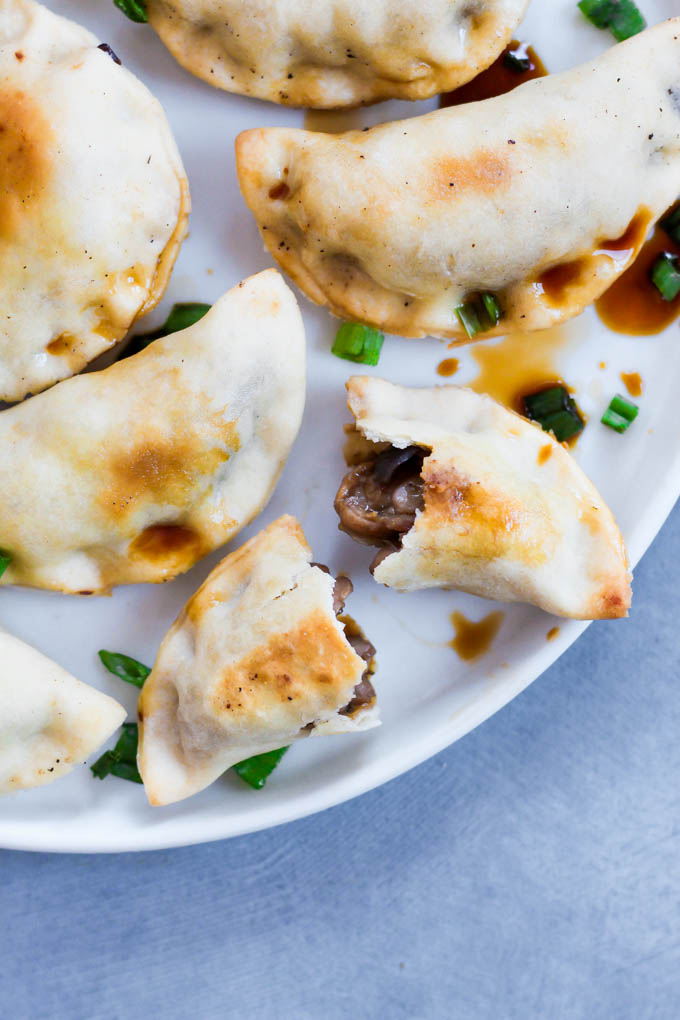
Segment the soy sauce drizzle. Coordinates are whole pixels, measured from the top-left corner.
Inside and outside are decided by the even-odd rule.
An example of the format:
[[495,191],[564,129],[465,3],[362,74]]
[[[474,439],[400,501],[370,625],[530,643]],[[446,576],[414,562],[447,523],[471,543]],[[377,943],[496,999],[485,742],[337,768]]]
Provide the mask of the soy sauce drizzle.
[[680,316],[680,295],[673,301],[665,300],[651,280],[651,269],[658,256],[664,252],[680,255],[680,245],[658,223],[633,263],[595,303],[596,310],[602,322],[610,329],[621,334],[637,336],[654,335],[663,330]]
[[455,358],[445,358],[437,365],[437,373],[443,377],[451,377],[457,373],[459,366],[459,359]]
[[468,620],[461,612],[455,611],[449,616],[455,632],[455,637],[449,642],[449,646],[455,651],[463,661],[469,662],[474,661],[487,653],[501,626],[505,616],[504,612],[493,612],[477,622]]
[[[492,65],[467,84],[451,92],[440,94],[439,107],[450,107],[494,97],[505,94],[527,81],[548,75],[548,71],[540,58],[532,47],[526,43],[513,40]],[[529,61],[529,67],[524,71],[512,66],[510,54],[514,54]]]

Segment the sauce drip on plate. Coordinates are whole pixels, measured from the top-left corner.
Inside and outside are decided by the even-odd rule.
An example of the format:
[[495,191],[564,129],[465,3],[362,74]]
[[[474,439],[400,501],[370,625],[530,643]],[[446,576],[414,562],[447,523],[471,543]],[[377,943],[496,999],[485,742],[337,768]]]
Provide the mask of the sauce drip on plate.
[[624,372],[620,372],[620,377],[626,388],[630,396],[637,397],[641,396],[643,391],[643,382],[639,373],[635,372],[628,373]]
[[449,646],[455,650],[461,659],[468,662],[476,660],[488,651],[502,624],[505,614],[499,611],[493,612],[477,622],[469,621],[460,611],[455,611],[450,616],[455,632],[455,637],[449,642]]
[[568,329],[564,324],[540,331],[512,333],[501,339],[475,343],[469,350],[479,367],[479,374],[469,385],[475,392],[487,394],[506,406],[522,414],[521,398],[526,394],[535,392],[560,379],[555,357],[558,351],[567,346],[569,339]]
[[[448,107],[481,100],[505,94],[527,81],[548,75],[548,73],[541,59],[530,45],[513,40],[494,63],[470,82],[451,92],[440,95],[440,107]],[[508,53],[516,53],[518,57],[529,61],[529,67],[525,70],[515,69],[511,64]]]
[[443,377],[451,377],[458,371],[459,365],[459,360],[455,358],[448,358],[441,361],[437,367],[437,373]]
[[594,304],[601,321],[610,329],[621,334],[638,336],[658,334],[680,316],[680,295],[672,301],[665,300],[651,280],[651,269],[658,256],[665,251],[680,256],[680,245],[671,238],[658,223],[651,236],[644,244],[635,261]]

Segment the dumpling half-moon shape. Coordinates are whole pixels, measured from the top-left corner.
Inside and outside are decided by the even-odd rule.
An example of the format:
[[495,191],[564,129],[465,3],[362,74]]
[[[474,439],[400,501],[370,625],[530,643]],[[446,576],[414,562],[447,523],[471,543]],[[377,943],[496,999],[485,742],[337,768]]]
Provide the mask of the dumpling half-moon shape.
[[624,543],[610,510],[569,453],[548,433],[485,396],[456,386],[408,389],[373,377],[353,377],[348,382],[349,406],[356,419],[355,451],[335,502],[342,529],[360,541],[382,546],[371,568],[376,581],[404,592],[434,587],[459,589],[485,598],[532,603],[555,615],[580,619],[625,617],[632,597]]
[[0,630],[0,796],[46,784],[68,773],[97,749],[122,723],[127,715],[125,709],[113,699],[76,679],[50,659],[10,634]]
[[0,413],[0,545],[12,558],[0,584],[20,584],[73,593],[106,593],[115,584],[167,581],[234,536],[267,502],[299,428],[304,402],[305,342],[303,325],[295,299],[276,270],[268,270],[232,288],[196,325],[150,344],[145,350],[102,371],[70,379],[20,405]]
[[528,4],[528,0],[310,0],[162,0],[147,0],[149,21],[180,64],[199,77],[220,88],[287,105],[322,108],[351,106],[389,98],[420,99],[460,86],[490,65],[509,41]]
[[124,336],[133,321],[155,306],[162,295],[187,228],[190,200],[183,166],[162,108],[141,83],[103,50],[91,33],[30,0],[4,0],[0,8],[0,306],[0,399],[15,402],[81,370],[85,365]]
[[151,804],[160,805],[181,800],[205,788],[233,765],[249,757],[285,746],[302,737],[362,731],[379,724],[374,691],[370,681],[374,649],[358,630],[337,617],[352,586],[347,578],[332,579],[326,568],[311,562],[311,551],[295,518],[283,516],[226,558],[215,569],[185,607],[162,642],[153,670],[145,683],[139,701],[139,768]]
[[360,131],[331,135],[284,128],[247,130],[237,138],[237,164],[242,191],[273,257],[314,302],[327,305],[334,314],[408,336],[432,335],[468,339],[455,314],[456,305],[486,292],[496,296],[504,315],[489,335],[544,328],[578,314],[617,278],[639,251],[649,227],[677,198],[680,175],[680,19],[674,18],[615,47],[594,62],[569,72],[528,82],[506,95]]

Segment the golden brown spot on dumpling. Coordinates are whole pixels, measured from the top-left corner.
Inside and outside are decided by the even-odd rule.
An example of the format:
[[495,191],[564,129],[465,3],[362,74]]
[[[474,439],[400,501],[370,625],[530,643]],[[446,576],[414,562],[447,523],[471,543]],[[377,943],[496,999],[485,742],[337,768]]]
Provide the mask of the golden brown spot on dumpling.
[[217,714],[229,711],[251,719],[255,716],[265,718],[268,710],[302,701],[307,705],[313,704],[318,712],[336,710],[343,691],[357,679],[356,656],[331,617],[319,610],[315,610],[288,632],[274,634],[252,653],[226,669],[214,694],[214,707]]
[[487,149],[480,149],[469,158],[459,157],[441,159],[432,165],[430,181],[430,193],[435,198],[454,198],[463,191],[471,191],[489,195],[499,189],[504,188],[510,183],[511,173],[509,158],[506,153],[499,154]]
[[147,496],[159,502],[181,505],[184,496],[194,485],[199,476],[213,474],[219,464],[228,458],[229,454],[218,448],[208,451],[201,451],[197,441],[186,438],[155,444],[151,440],[116,458],[112,464],[112,470],[120,495],[125,502]]
[[202,550],[201,537],[189,528],[171,524],[160,524],[148,527],[133,540],[128,551],[132,559],[143,559],[152,563],[165,564],[169,569],[180,570],[193,563],[200,557]]
[[188,505],[203,487],[209,486],[220,465],[239,449],[239,441],[234,422],[225,422],[220,414],[215,414],[192,429],[192,423],[182,424],[175,430],[161,435],[150,433],[141,441],[111,458],[108,473],[111,481],[101,492],[99,502],[115,519],[134,512],[147,503],[157,503],[182,508]]
[[455,536],[453,541],[460,555],[489,560],[501,557],[535,565],[545,561],[550,543],[537,540],[548,538],[552,532],[549,523],[533,516],[530,521],[524,506],[509,497],[501,498],[498,493],[486,489],[482,484],[464,477],[449,463],[438,463],[431,457],[425,461],[422,474],[425,482],[425,511],[420,520],[433,533],[442,528]]
[[13,239],[20,224],[43,194],[49,181],[51,166],[49,155],[51,140],[51,131],[48,123],[27,95],[18,90],[0,91],[0,236],[6,239]]
[[553,447],[551,443],[547,443],[540,448],[537,459],[537,463],[541,465],[545,464],[551,456],[553,451]]
[[290,188],[283,180],[272,187],[269,191],[269,198],[273,200],[283,200],[290,194]]
[[79,340],[72,333],[65,332],[60,334],[47,344],[46,351],[52,355],[61,356],[66,355],[72,351],[74,346]]

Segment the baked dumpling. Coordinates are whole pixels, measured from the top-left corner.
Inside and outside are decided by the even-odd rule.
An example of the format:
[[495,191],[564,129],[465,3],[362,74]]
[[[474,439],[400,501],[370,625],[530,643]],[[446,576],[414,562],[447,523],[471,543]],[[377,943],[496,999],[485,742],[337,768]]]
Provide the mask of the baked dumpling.
[[254,755],[277,749],[305,736],[355,732],[379,725],[375,693],[370,681],[375,650],[351,620],[337,619],[353,586],[345,576],[334,581],[325,567],[311,562],[311,553],[297,520],[284,515],[223,560],[187,604],[164,639],[139,699],[139,769],[151,804],[162,805],[183,799],[207,787],[231,766]]
[[345,107],[389,98],[420,99],[460,86],[490,65],[509,41],[525,10],[529,0],[308,0],[160,0],[147,0],[148,19],[178,61],[189,71],[220,88],[287,105],[322,108]]
[[0,795],[46,784],[66,774],[92,754],[124,722],[126,710],[113,699],[76,679],[47,657],[7,632],[0,631],[0,782]]
[[3,310],[0,332],[0,399],[15,402],[81,370],[85,365],[124,336],[133,321],[156,305],[163,293],[187,227],[190,202],[184,169],[162,108],[144,86],[103,48],[89,31],[30,0],[4,0],[0,8],[0,300]]
[[348,381],[349,406],[357,422],[347,451],[350,467],[334,501],[343,529],[357,540],[381,546],[371,568],[376,581],[404,592],[433,587],[454,588],[491,599],[532,603],[555,615],[583,619],[624,617],[631,602],[630,580],[623,540],[611,512],[569,452],[548,433],[484,395],[454,385],[413,390],[372,377],[353,377]]
[[503,96],[365,130],[332,135],[285,128],[248,130],[237,138],[237,164],[242,191],[272,255],[310,298],[338,315],[407,336],[431,335],[467,339],[455,307],[486,294],[500,304],[501,320],[481,315],[489,336],[517,329],[542,329],[578,314],[617,278],[639,251],[649,227],[677,198],[680,176],[680,19],[675,17],[611,49],[594,62],[569,72],[530,81]]
[[304,404],[305,374],[305,334],[296,301],[276,270],[268,270],[244,281],[221,298],[196,325],[150,344],[145,350],[102,371],[70,379],[24,403],[0,413],[0,547],[12,557],[0,584],[20,584],[74,593],[104,593],[117,584],[166,581],[191,567],[198,559],[231,539],[267,503],[299,428]]

